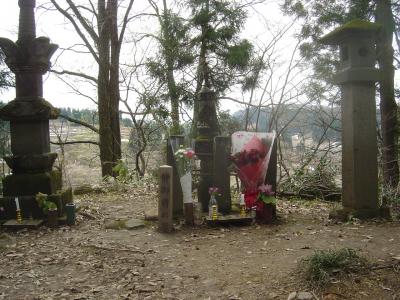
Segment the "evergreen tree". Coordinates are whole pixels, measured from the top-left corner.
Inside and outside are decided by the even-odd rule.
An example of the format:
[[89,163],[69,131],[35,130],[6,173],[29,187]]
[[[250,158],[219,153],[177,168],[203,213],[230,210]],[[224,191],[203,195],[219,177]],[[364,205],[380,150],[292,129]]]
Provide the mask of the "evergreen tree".
[[[252,52],[252,45],[247,39],[240,39],[239,35],[243,27],[246,17],[245,5],[239,1],[213,0],[187,0],[187,4],[191,10],[191,15],[190,24],[195,29],[192,43],[196,56],[196,63],[197,65],[195,95],[196,98],[203,84],[210,86],[220,95],[227,91],[233,84],[240,82],[240,77],[248,68]],[[195,131],[198,114],[198,103],[195,98],[194,105],[192,132],[193,136],[198,135]]]
[[192,92],[188,87],[191,83],[183,76],[177,76],[177,72],[182,72],[193,63],[194,57],[189,42],[189,27],[182,17],[168,8],[166,0],[163,0],[163,8],[160,10],[156,3],[151,0],[149,1],[156,13],[159,22],[160,30],[157,36],[157,40],[159,45],[157,55],[147,61],[147,69],[153,78],[157,78],[160,84],[165,86],[164,90],[161,94],[160,100],[165,100],[170,102],[171,117],[172,125],[170,132],[172,134],[180,134],[179,115],[179,106],[181,102],[184,102],[191,97]]

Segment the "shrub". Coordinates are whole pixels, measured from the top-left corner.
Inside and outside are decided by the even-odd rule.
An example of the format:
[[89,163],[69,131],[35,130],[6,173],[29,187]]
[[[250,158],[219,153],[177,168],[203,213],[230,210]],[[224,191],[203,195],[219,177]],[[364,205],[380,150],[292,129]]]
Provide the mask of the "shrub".
[[365,270],[368,265],[367,260],[357,254],[355,250],[348,248],[343,248],[336,250],[320,250],[316,251],[311,255],[300,262],[300,266],[304,272],[306,279],[310,284],[320,286],[328,283],[333,279],[347,274],[361,272],[359,271]]

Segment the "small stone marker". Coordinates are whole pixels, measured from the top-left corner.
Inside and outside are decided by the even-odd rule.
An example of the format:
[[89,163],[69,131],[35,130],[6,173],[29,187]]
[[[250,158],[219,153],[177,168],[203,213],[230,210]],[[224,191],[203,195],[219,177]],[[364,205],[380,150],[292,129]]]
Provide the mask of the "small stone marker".
[[229,137],[218,136],[214,138],[214,165],[213,163],[214,171],[214,186],[219,188],[220,194],[216,196],[218,204],[218,210],[223,213],[230,213],[231,209],[230,179],[230,173],[228,169],[230,164],[229,157],[231,149],[231,138]]
[[194,224],[194,206],[193,202],[189,203],[184,203],[184,210],[185,220],[185,224],[189,226],[193,226]]
[[159,192],[158,215],[158,227],[159,231],[164,232],[171,232],[173,229],[173,181],[172,183],[173,177],[173,168],[167,165],[159,166]]

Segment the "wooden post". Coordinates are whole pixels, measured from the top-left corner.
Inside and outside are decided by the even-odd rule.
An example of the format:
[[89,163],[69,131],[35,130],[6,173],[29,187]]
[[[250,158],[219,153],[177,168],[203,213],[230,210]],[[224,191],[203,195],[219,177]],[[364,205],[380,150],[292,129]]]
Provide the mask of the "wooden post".
[[230,173],[228,169],[230,163],[229,158],[231,147],[231,138],[229,137],[218,136],[214,138],[214,161],[213,165],[214,169],[213,175],[214,185],[215,187],[219,188],[221,195],[216,197],[218,204],[218,210],[223,213],[230,213],[231,209],[230,177]]
[[168,138],[167,143],[167,164],[173,167],[173,174],[172,178],[173,182],[173,216],[181,216],[183,213],[183,199],[182,188],[181,188],[179,175],[177,169],[174,153],[178,150],[180,146],[184,144],[184,136],[180,135],[173,135]]
[[171,232],[173,229],[173,187],[172,183],[173,173],[173,168],[167,165],[159,166],[159,192],[158,215],[158,227],[159,231],[164,232]]

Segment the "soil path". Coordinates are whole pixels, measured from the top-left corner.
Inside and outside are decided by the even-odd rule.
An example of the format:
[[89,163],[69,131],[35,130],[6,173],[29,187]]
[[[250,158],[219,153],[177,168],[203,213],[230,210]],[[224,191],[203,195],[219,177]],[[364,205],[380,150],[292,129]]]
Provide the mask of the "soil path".
[[328,203],[280,201],[278,207],[280,221],[278,225],[216,228],[201,227],[195,228],[178,227],[174,234],[159,234],[154,223],[148,223],[144,228],[133,230],[105,230],[104,223],[106,219],[131,217],[142,218],[145,210],[155,206],[154,186],[148,185],[146,189],[132,188],[122,191],[82,196],[76,200],[82,208],[77,225],[71,228],[63,227],[53,230],[43,227],[36,231],[0,232],[10,241],[6,247],[0,248],[0,299],[251,299],[286,299],[291,291],[307,291],[297,271],[298,262],[318,249],[353,248],[381,267],[375,270],[338,281],[319,291],[312,291],[320,299],[400,299],[400,274],[397,262],[400,256],[400,221],[382,223],[378,222],[335,224],[330,222],[327,217],[332,205]]

